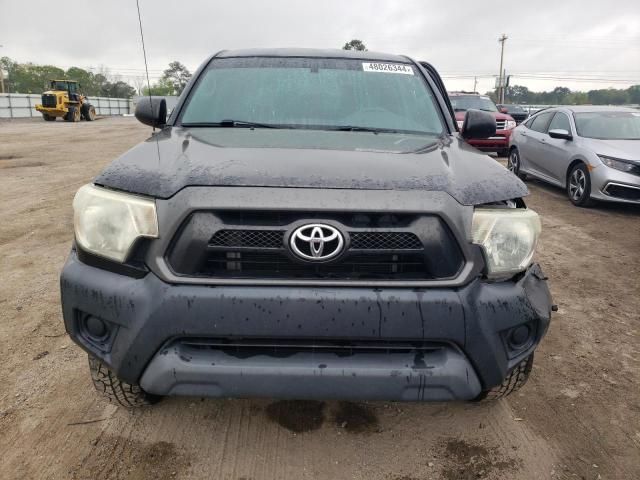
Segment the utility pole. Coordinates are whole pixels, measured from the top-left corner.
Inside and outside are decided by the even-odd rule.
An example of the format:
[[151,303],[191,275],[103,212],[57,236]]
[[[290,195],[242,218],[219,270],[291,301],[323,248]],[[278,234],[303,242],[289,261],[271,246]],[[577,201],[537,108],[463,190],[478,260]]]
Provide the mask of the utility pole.
[[476,93],[477,89],[477,76],[474,76],[474,83],[473,92]]
[[498,97],[500,103],[504,103],[504,83],[505,79],[503,76],[503,71],[504,49],[505,43],[508,37],[503,33],[498,40],[499,43],[501,43],[500,68],[499,70]]

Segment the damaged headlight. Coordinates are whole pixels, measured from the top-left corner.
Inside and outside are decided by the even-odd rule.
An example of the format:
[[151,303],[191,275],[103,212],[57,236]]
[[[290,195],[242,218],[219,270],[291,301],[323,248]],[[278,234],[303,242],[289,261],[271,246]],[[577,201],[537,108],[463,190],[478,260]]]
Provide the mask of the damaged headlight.
[[142,197],[113,191],[89,184],[79,188],[73,201],[75,237],[78,245],[83,249],[94,254],[120,262],[124,262],[127,258],[132,247],[139,237],[158,238],[158,227],[155,201]]
[[527,268],[531,262],[541,229],[540,219],[537,213],[528,209],[501,209],[481,208],[474,211],[472,227],[472,242],[483,247],[487,264],[489,278],[508,277]]

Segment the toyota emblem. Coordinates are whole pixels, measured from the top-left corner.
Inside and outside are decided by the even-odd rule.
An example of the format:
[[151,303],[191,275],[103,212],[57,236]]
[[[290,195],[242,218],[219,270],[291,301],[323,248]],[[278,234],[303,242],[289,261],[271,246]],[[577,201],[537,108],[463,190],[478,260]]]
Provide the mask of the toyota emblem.
[[335,228],[326,224],[307,224],[294,230],[290,237],[289,242],[291,249],[295,255],[305,260],[314,261],[326,261],[339,255],[342,251],[345,243],[343,235]]

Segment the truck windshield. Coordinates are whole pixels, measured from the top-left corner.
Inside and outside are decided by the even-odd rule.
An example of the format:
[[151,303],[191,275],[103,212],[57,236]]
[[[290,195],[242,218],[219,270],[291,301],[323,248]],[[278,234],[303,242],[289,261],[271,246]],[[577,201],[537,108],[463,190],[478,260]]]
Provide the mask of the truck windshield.
[[455,95],[450,97],[451,104],[455,111],[465,111],[471,109],[475,109],[493,112],[497,112],[498,111],[495,105],[491,99],[487,97],[483,97],[476,95]]
[[412,64],[348,59],[244,57],[238,58],[214,59],[191,91],[181,115],[180,122],[181,126],[203,126],[264,127],[408,133],[438,135],[443,132],[443,124],[430,88]]
[[640,140],[640,112],[610,111],[596,112],[574,113],[577,132],[579,136],[596,139],[611,140]]
[[51,84],[51,89],[54,90],[60,90],[67,91],[68,87],[68,86],[67,82],[61,81],[52,81]]

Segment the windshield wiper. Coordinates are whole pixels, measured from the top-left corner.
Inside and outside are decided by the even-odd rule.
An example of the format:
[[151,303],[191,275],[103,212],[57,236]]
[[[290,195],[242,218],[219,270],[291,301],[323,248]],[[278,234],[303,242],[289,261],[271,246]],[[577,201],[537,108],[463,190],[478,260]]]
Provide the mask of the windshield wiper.
[[205,127],[218,128],[216,127],[225,128],[275,128],[273,129],[282,128],[286,128],[278,125],[261,123],[237,120],[228,119],[224,119],[219,122],[205,122],[181,123],[181,126],[186,127]]
[[361,132],[384,133],[401,133],[401,130],[385,128],[367,127],[362,126],[346,125],[334,126],[326,127],[327,130],[338,131],[348,131]]

